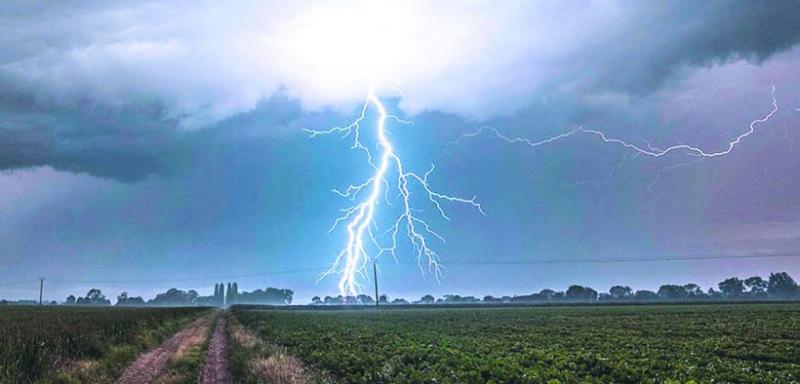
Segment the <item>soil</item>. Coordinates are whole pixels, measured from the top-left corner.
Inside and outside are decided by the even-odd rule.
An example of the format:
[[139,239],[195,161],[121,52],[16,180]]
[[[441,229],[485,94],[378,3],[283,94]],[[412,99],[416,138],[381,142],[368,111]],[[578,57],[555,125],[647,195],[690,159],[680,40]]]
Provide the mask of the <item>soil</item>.
[[154,382],[166,369],[171,358],[181,351],[185,349],[185,345],[190,344],[199,337],[204,338],[207,333],[211,323],[212,318],[209,316],[205,316],[196,320],[186,327],[172,336],[160,346],[143,354],[131,365],[126,369],[121,377],[117,382],[119,384],[146,384]]
[[206,352],[206,358],[204,366],[201,373],[200,384],[227,384],[231,382],[228,366],[228,346],[226,338],[226,319],[224,315],[218,320]]

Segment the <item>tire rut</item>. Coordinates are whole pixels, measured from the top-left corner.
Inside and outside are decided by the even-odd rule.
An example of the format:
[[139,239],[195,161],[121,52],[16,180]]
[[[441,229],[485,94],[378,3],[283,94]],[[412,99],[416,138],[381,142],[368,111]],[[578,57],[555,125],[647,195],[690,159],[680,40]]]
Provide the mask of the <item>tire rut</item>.
[[154,349],[147,352],[142,355],[124,371],[123,375],[117,380],[117,384],[148,384],[154,382],[166,369],[171,358],[188,342],[197,337],[201,337],[206,334],[211,323],[212,316],[203,316],[172,336],[166,341]]
[[206,359],[201,373],[200,384],[227,384],[231,382],[228,361],[229,356],[226,332],[226,315],[221,315],[218,320],[206,352]]

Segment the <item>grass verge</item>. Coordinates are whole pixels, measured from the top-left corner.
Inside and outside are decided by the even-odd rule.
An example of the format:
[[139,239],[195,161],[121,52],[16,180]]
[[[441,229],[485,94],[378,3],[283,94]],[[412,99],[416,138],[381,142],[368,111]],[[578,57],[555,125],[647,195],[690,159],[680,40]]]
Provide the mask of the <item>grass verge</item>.
[[278,384],[317,384],[332,383],[331,379],[323,372],[310,369],[304,366],[300,360],[288,354],[285,348],[259,338],[246,328],[233,316],[229,316],[227,328],[232,378],[234,383],[251,384],[263,383]]
[[157,324],[142,325],[130,342],[109,345],[103,346],[95,358],[87,358],[75,360],[69,360],[59,365],[54,374],[45,374],[33,383],[41,383],[74,384],[81,383],[114,383],[126,368],[144,352],[158,346],[165,340],[186,326],[197,317],[197,313],[163,321]]

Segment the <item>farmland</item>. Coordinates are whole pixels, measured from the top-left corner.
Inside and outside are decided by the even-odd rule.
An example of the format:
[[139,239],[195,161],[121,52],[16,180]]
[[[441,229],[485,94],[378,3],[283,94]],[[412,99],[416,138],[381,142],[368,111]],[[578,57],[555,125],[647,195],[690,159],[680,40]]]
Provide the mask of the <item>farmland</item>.
[[[744,304],[514,307],[425,307],[341,309],[234,307],[216,318],[210,309],[194,308],[0,307],[0,383],[140,383],[139,378],[150,377],[158,383],[193,383],[210,377],[223,379],[201,382],[232,383],[548,383],[800,383],[800,304],[794,303]],[[211,331],[217,336],[211,348]]]
[[144,351],[156,346],[166,338],[208,310],[201,308],[137,308],[47,307],[13,307],[0,307],[0,383],[79,382],[114,382],[125,367]]
[[232,311],[232,319],[275,350],[297,357],[308,367],[325,373],[337,381],[351,383],[608,383],[677,383],[698,382],[788,383],[800,381],[800,304],[740,304],[736,305],[708,305],[511,308],[409,309],[324,311],[306,310],[293,311],[238,308]]

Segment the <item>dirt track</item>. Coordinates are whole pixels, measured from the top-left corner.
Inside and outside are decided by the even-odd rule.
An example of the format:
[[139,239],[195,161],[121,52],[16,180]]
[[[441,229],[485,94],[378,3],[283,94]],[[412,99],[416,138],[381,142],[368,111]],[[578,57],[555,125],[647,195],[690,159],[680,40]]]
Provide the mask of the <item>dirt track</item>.
[[159,377],[166,369],[171,357],[175,355],[182,347],[199,337],[204,339],[211,324],[212,316],[204,316],[194,321],[188,326],[172,336],[160,346],[142,355],[130,366],[125,371],[121,377],[117,382],[119,384],[146,384],[151,383]]
[[218,320],[213,334],[209,343],[208,349],[206,353],[206,360],[201,373],[200,384],[227,384],[231,382],[228,367],[228,348],[226,340],[226,333],[225,326],[226,318],[223,314]]

